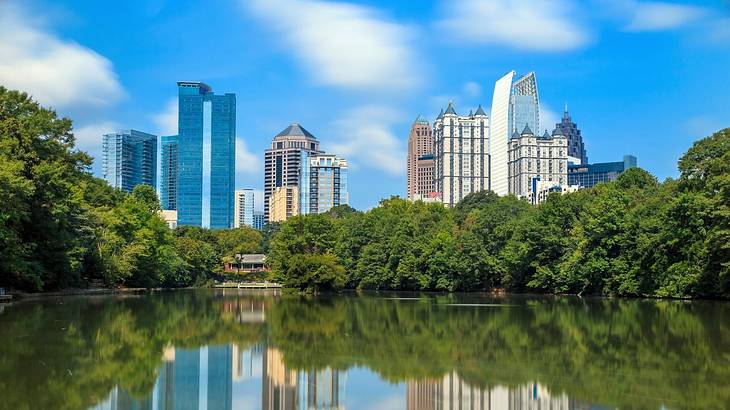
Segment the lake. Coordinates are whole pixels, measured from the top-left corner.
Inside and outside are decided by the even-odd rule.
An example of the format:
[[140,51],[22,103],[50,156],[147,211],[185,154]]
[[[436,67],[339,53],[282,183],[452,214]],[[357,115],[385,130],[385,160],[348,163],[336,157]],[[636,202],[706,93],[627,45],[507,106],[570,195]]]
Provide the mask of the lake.
[[282,295],[277,291],[212,290],[157,291],[141,295],[55,297],[0,305],[0,409],[351,409],[730,409],[730,304],[725,302],[610,299],[565,297],[404,294],[350,294],[322,297]]

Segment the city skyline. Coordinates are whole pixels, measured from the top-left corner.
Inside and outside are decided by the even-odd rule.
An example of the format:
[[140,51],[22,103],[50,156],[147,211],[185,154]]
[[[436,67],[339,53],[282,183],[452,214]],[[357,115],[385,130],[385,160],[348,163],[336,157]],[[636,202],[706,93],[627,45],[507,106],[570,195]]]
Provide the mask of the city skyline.
[[[730,90],[730,84],[719,82],[711,93],[704,84],[708,78],[723,78],[722,68],[730,62],[727,3],[719,0],[676,3],[624,1],[615,4],[594,0],[587,7],[574,0],[565,0],[557,7],[533,0],[509,7],[502,2],[436,1],[411,5],[370,0],[356,3],[337,1],[215,1],[202,10],[190,3],[160,0],[152,3],[133,2],[116,5],[113,13],[95,2],[51,2],[47,0],[11,1],[2,4],[2,33],[15,58],[0,62],[0,84],[30,92],[39,102],[73,118],[79,147],[95,156],[94,173],[101,177],[101,135],[133,126],[156,135],[176,135],[176,80],[201,80],[238,95],[236,187],[261,187],[263,151],[274,134],[292,121],[302,122],[321,140],[324,150],[340,153],[350,161],[352,206],[366,210],[392,194],[406,196],[405,169],[394,160],[406,157],[408,131],[416,113],[423,113],[430,123],[450,99],[459,107],[483,106],[489,113],[493,82],[513,67],[519,74],[535,70],[540,76],[541,122],[553,127],[566,100],[581,127],[592,162],[609,162],[628,152],[642,159],[642,166],[660,179],[677,175],[676,160],[691,143],[730,122],[723,98]],[[338,52],[335,46],[311,48],[306,41],[322,32],[367,52]],[[310,11],[323,4],[342,14],[343,26]],[[121,16],[129,22],[128,30],[111,34],[106,28]],[[615,135],[615,122],[631,118],[630,133]],[[304,16],[295,28],[281,25],[290,14]],[[58,64],[45,48],[67,55],[65,64]],[[25,72],[19,65],[39,67],[37,75],[16,75]],[[207,58],[201,58],[190,49],[205,49]],[[378,144],[378,152],[363,149],[368,143]],[[193,24],[201,19],[219,22],[215,25]],[[517,18],[524,9],[530,17],[526,22]],[[438,59],[416,58],[425,55],[440,55]],[[493,24],[513,20],[514,24]]]

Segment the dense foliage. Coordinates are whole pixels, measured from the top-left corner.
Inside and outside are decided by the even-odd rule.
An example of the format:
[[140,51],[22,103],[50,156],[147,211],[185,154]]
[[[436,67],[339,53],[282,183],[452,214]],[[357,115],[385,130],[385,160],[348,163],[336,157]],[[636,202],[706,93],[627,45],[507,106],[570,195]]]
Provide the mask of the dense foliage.
[[[624,172],[616,181],[566,195],[551,195],[545,203],[535,207],[513,197],[500,197],[490,192],[473,193],[451,210],[436,204],[413,203],[397,198],[383,200],[378,207],[363,213],[336,209],[325,215],[297,216],[282,224],[269,245],[268,256],[276,278],[285,284],[302,289],[331,288],[341,283],[348,288],[447,291],[504,288],[514,291],[661,297],[730,297],[730,129],[725,129],[696,143],[679,161],[680,178],[660,183],[646,171],[636,168]],[[301,269],[303,256],[337,262],[332,275],[312,274]],[[339,276],[339,266],[347,273],[342,281],[330,279]],[[311,268],[321,271],[323,264],[318,263]]]
[[205,283],[220,273],[223,262],[230,262],[237,253],[261,252],[262,234],[250,228],[214,231],[191,228],[180,228],[173,232],[158,215],[159,201],[152,186],[138,186],[130,196],[112,188],[103,180],[93,177],[89,171],[92,159],[85,153],[75,149],[71,120],[58,119],[54,111],[42,108],[25,94],[0,87],[0,212],[0,286],[34,291],[86,286],[95,281],[111,286],[153,287],[158,286],[186,286]]

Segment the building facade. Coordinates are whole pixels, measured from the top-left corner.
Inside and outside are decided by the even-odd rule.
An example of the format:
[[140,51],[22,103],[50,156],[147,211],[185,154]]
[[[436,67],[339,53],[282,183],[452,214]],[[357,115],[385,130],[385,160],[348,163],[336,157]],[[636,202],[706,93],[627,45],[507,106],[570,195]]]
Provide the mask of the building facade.
[[269,198],[270,202],[269,213],[269,220],[265,223],[272,222],[282,222],[287,220],[293,216],[299,215],[299,187],[295,185],[285,186],[277,187]]
[[489,119],[480,105],[476,111],[465,116],[458,115],[453,107],[453,103],[449,103],[446,111],[440,113],[433,126],[434,142],[434,154],[433,152],[435,190],[441,194],[444,205],[452,207],[470,193],[489,189],[490,179],[489,170],[490,166],[489,145]]
[[426,197],[431,196],[436,192],[435,177],[434,158],[433,154],[426,154],[416,159],[416,168],[415,172],[416,176],[415,185],[415,192],[409,199],[413,200],[417,197]]
[[254,227],[254,209],[255,195],[253,189],[242,189],[235,191],[234,212],[234,228],[239,228],[245,226]]
[[554,133],[559,133],[567,137],[568,147],[568,156],[579,159],[581,164],[587,164],[588,162],[587,151],[584,144],[581,132],[576,123],[573,122],[570,115],[566,104],[561,122],[556,124],[556,127]]
[[525,125],[521,133],[515,132],[510,140],[508,154],[508,192],[518,197],[532,199],[535,180],[544,181],[553,181],[559,185],[568,185],[568,171],[567,138],[560,134],[551,135],[546,132],[541,136],[535,136],[529,126]]
[[554,193],[565,194],[575,192],[579,190],[579,186],[575,185],[560,184],[558,181],[542,180],[536,177],[532,181],[532,186],[530,200],[531,204],[537,205],[546,201],[550,194]]
[[516,80],[516,71],[511,71],[495,82],[490,118],[489,153],[491,158],[490,173],[490,189],[499,195],[509,195],[509,153],[510,139],[514,132],[520,132],[526,125],[533,130],[539,130],[539,98],[535,72],[532,72]]
[[176,134],[172,136],[164,136],[160,137],[161,156],[160,195],[160,200],[162,209],[169,210],[176,210],[177,196],[178,160],[178,138]]
[[349,205],[348,180],[348,166],[347,161],[334,155],[322,154],[312,155],[306,152],[302,152],[299,188],[299,214],[317,214],[326,212],[335,206],[342,205]]
[[570,185],[577,185],[583,188],[589,188],[593,187],[599,183],[609,182],[615,180],[622,173],[628,169],[637,167],[637,157],[630,155],[624,155],[623,161],[580,165],[570,165],[568,168],[568,180]]
[[112,187],[120,189],[126,192],[132,192],[135,186],[145,184],[156,188],[157,180],[157,136],[134,130],[129,130],[116,133],[112,133],[103,135],[103,152],[102,165],[103,177]]
[[178,180],[176,205],[179,225],[203,226],[211,228],[229,228],[233,226],[233,219],[235,176],[236,104],[235,94],[215,95],[209,86],[200,82],[178,82],[179,100],[178,135]]
[[[293,123],[274,137],[270,148],[265,151],[264,172],[264,215],[265,223],[275,220],[271,217],[271,198],[276,188],[291,186],[298,186],[299,182],[302,154],[320,154],[319,143],[316,137],[297,123]],[[284,214],[291,215],[294,210],[289,208]]]
[[264,220],[264,213],[261,211],[254,211],[253,218],[253,227],[258,230],[263,230],[265,225]]
[[420,179],[419,160],[424,156],[431,155],[431,167],[433,160],[433,146],[434,142],[431,127],[429,123],[426,119],[419,115],[412,125],[409,135],[408,142],[407,167],[407,198],[412,200],[415,194],[425,195],[434,190],[433,179],[432,175],[427,182]]

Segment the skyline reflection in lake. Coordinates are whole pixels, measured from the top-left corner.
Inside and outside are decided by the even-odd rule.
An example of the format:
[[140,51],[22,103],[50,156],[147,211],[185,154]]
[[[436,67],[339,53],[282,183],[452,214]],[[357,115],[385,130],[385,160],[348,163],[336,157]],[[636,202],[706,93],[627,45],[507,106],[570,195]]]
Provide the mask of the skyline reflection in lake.
[[0,316],[0,342],[4,352],[0,361],[0,408],[163,409],[494,409],[724,408],[730,400],[728,303],[592,299],[517,296],[497,297],[480,294],[458,295],[351,295],[324,297],[281,296],[276,292],[202,290],[165,292],[136,297],[74,297],[26,301],[7,306]]

